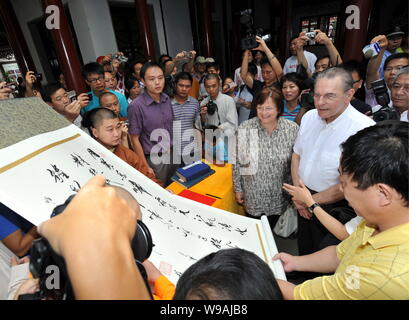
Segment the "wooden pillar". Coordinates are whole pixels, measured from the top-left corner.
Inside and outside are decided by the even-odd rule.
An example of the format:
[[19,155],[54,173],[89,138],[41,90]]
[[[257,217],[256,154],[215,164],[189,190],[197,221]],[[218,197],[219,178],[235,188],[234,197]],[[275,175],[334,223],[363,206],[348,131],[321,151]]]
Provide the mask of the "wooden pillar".
[[142,45],[144,50],[145,58],[151,61],[156,61],[155,48],[152,36],[149,17],[149,12],[146,0],[135,0],[135,4],[136,8],[137,18],[139,26],[139,30],[142,41]]
[[87,90],[84,79],[82,78],[81,71],[81,64],[76,49],[70,26],[67,19],[62,2],[61,0],[43,0],[43,4],[44,10],[51,5],[59,7],[60,29],[53,29],[49,30],[51,34],[56,51],[59,64],[66,81],[69,90],[75,90],[78,94],[86,92]]
[[203,50],[202,54],[206,57],[214,57],[214,43],[212,23],[212,14],[210,4],[210,0],[199,0],[199,10],[201,19],[202,35],[203,33],[202,44],[202,50]]
[[347,7],[353,5],[359,7],[359,29],[354,29],[348,28],[348,15],[346,16],[344,38],[344,45],[343,60],[345,61],[353,59],[355,60],[362,61],[363,57],[362,51],[363,47],[367,44],[367,33],[369,24],[369,20],[372,9],[373,4],[372,0],[348,0],[345,8],[344,9],[344,13]]
[[36,71],[36,69],[24,37],[14,10],[12,5],[9,0],[0,0],[0,16],[6,32],[9,44],[12,49],[23,78],[28,71]]

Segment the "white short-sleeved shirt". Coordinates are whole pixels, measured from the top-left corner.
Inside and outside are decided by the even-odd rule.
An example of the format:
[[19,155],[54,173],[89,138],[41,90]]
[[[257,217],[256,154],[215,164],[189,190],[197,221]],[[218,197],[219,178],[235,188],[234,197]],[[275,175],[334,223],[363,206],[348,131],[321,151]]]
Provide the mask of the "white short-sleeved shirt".
[[400,120],[405,122],[409,122],[408,115],[408,111],[406,111],[402,113],[401,116]]
[[356,229],[358,225],[362,222],[363,218],[359,216],[356,216],[356,217],[352,219],[345,224],[346,231],[351,235]]
[[307,112],[302,119],[300,129],[293,151],[300,156],[300,162],[298,172],[299,176],[307,187],[315,191],[320,192],[329,188],[339,183],[339,175],[338,171],[341,152],[341,144],[357,132],[376,123],[373,120],[362,114],[353,107],[350,104],[343,113],[336,119],[327,125],[325,120],[320,118],[316,109]]
[[[290,56],[286,61],[284,66],[283,73],[285,74],[293,72],[296,72],[299,64],[297,57],[298,56]],[[308,70],[312,75],[315,71],[315,63],[317,59],[316,55],[310,52],[304,50],[304,54],[306,59],[308,63]]]
[[[235,70],[234,79],[234,81],[237,85],[239,87],[244,84],[244,83],[240,75],[241,69],[241,67],[240,67]],[[256,78],[256,80],[263,81],[261,82],[265,81],[263,80],[261,67],[257,65],[257,68],[258,72]]]

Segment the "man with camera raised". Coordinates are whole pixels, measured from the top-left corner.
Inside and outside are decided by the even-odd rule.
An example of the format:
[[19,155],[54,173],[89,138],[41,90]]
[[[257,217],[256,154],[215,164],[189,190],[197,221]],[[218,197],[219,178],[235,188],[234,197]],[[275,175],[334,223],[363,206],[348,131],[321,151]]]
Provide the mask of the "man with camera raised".
[[214,125],[221,129],[225,137],[233,137],[238,126],[238,117],[235,103],[233,98],[220,92],[220,77],[216,74],[209,74],[205,77],[204,82],[205,88],[209,96],[204,99],[201,104],[201,113],[200,111],[201,122],[196,120],[196,127],[201,128],[206,125]]
[[42,97],[45,102],[57,112],[63,116],[69,121],[76,125],[76,126],[81,127],[82,118],[80,114],[80,111],[89,104],[89,98],[87,94],[83,93],[77,96],[70,97],[64,87],[58,82],[54,83],[51,83],[45,86],[42,91]]
[[[378,111],[381,107],[377,101],[376,94],[373,89],[373,82],[375,82],[375,89],[381,86],[381,83],[377,82],[382,79],[378,70],[382,62],[383,57],[388,45],[388,38],[384,35],[378,35],[371,40],[371,44],[378,43],[381,51],[376,55],[370,58],[367,69],[367,76],[365,85],[366,89],[366,103],[372,106],[374,112]],[[409,65],[409,53],[396,53],[391,55],[385,60],[384,67],[384,78],[386,86],[386,91],[390,98],[390,90],[397,72],[404,67]]]
[[[292,56],[287,59],[284,66],[284,74],[292,72],[297,72],[299,65],[303,66],[307,72],[310,78],[315,71],[315,67],[314,67],[317,57],[313,53],[303,50],[304,46],[309,39],[312,39],[307,37],[305,32],[301,32],[298,37],[293,37],[290,42],[290,51]],[[314,37],[315,39],[315,32]]]

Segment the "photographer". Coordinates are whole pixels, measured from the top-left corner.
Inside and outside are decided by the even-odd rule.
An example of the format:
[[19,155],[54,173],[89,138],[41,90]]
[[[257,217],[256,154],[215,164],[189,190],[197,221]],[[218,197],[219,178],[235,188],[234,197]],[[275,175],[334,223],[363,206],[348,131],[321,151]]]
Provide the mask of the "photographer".
[[124,300],[133,299],[138,300],[150,298],[142,277],[135,262],[131,246],[131,242],[135,233],[137,220],[140,216],[139,204],[132,198],[119,190],[105,185],[105,178],[101,176],[96,176],[83,186],[80,191],[73,199],[64,212],[40,225],[39,232],[48,240],[54,251],[64,257],[71,283],[76,299],[84,299],[103,300],[107,299],[118,300]]
[[76,125],[76,126],[81,127],[82,116],[80,116],[80,112],[89,102],[89,98],[87,94],[83,93],[77,96],[72,97],[72,101],[68,96],[67,92],[60,83],[51,83],[44,87],[42,91],[42,96],[44,101],[57,112],[63,116],[69,121]]
[[292,56],[287,59],[284,66],[284,74],[292,72],[297,72],[300,65],[304,67],[307,73],[310,78],[315,71],[315,67],[314,67],[317,57],[313,53],[306,51],[305,52],[303,48],[306,43],[309,39],[305,34],[305,32],[301,32],[298,37],[293,37],[290,42],[290,51]]
[[[378,70],[382,62],[383,56],[388,46],[388,41],[385,35],[378,35],[372,39],[370,43],[372,44],[376,42],[378,43],[380,48],[380,52],[376,55],[370,58],[367,69],[367,76],[365,84],[366,98],[365,102],[371,106],[373,112],[379,111],[380,107],[376,99],[376,97],[372,89],[372,82],[382,79],[378,71]],[[396,53],[391,55],[385,60],[384,69],[384,79],[386,84],[389,96],[390,96],[390,91],[394,78],[399,70],[405,66],[409,65],[409,53]]]
[[318,29],[314,30],[316,34],[314,40],[318,44],[326,45],[325,46],[329,54],[320,58],[316,60],[315,65],[315,72],[319,73],[320,72],[324,71],[330,67],[336,66],[342,63],[342,60],[338,51],[334,45],[332,41],[327,35],[327,34]]
[[204,99],[201,104],[201,110],[200,114],[201,118],[201,124],[198,120],[195,127],[200,128],[206,125],[215,125],[224,132],[225,136],[233,136],[238,126],[238,117],[235,104],[234,99],[220,92],[220,77],[216,74],[208,74],[204,79],[205,88],[209,96]]
[[[251,89],[251,95],[256,96],[263,88],[275,86],[279,87],[279,82],[283,74],[283,70],[280,63],[275,55],[271,51],[268,47],[264,40],[257,36],[256,40],[259,46],[253,50],[259,50],[265,53],[268,58],[261,61],[262,77],[264,80],[264,82],[255,79],[248,74],[249,55],[249,51],[247,50],[243,53],[243,57],[240,75],[247,87]],[[252,117],[250,114],[250,118]]]

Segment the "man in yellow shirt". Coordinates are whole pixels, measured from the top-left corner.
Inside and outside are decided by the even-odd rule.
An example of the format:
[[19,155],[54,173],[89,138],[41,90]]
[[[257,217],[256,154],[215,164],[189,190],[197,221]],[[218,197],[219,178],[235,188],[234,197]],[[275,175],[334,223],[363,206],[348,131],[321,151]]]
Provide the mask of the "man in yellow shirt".
[[[341,156],[340,173],[341,187],[348,202],[364,220],[353,234],[337,246],[331,246],[312,254],[298,257],[282,253],[277,254],[274,259],[280,259],[286,272],[301,271],[333,273],[333,275],[319,277],[305,282],[297,286],[285,281],[278,280],[285,299],[320,300],[363,299],[409,299],[409,225],[408,192],[408,141],[409,128],[407,123],[396,121],[387,121],[360,131],[342,144],[343,152]],[[312,204],[309,209],[313,211],[320,204]]]

